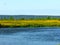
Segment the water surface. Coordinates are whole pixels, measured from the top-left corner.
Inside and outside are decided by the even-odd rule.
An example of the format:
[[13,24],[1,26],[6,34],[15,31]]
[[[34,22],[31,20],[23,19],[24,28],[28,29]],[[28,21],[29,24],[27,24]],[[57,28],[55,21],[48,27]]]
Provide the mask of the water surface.
[[51,28],[47,27],[47,28],[42,27],[40,28],[0,28],[0,45],[56,45],[60,43],[60,28]]

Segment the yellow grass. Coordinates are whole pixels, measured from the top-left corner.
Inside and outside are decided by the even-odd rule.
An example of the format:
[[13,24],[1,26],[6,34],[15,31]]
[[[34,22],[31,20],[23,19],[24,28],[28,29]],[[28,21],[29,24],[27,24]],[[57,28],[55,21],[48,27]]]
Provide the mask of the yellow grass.
[[33,25],[38,25],[51,26],[60,26],[60,21],[58,20],[0,20],[0,24],[3,25],[9,25],[10,27],[10,25],[23,26],[30,24]]

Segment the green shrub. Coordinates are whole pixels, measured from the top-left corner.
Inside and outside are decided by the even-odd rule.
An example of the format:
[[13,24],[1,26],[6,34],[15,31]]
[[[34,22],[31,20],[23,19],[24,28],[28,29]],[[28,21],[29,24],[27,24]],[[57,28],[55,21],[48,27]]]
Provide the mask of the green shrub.
[[10,16],[10,20],[14,20],[13,16]]

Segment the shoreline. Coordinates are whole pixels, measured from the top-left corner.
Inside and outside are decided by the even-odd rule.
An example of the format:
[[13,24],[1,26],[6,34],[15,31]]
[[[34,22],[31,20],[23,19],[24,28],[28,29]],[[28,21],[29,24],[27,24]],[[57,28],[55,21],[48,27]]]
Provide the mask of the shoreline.
[[35,27],[60,27],[60,20],[0,20],[0,28],[2,28],[3,26],[3,28],[7,27],[8,28],[9,27],[11,28],[16,27],[14,28],[19,27],[32,27],[30,28]]

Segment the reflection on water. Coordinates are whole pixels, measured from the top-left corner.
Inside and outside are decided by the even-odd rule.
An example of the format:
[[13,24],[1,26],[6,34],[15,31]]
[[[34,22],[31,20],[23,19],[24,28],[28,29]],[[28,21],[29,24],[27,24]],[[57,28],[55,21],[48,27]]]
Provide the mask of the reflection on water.
[[[3,44],[9,45],[11,42],[11,45],[22,45],[20,44],[25,45],[32,45],[30,44],[35,45],[41,45],[39,44],[45,45],[46,44],[47,45],[51,44],[49,45],[56,45],[59,41],[60,43],[60,28],[0,28],[0,45],[5,45]],[[28,42],[28,43],[27,44],[27,42]],[[48,42],[48,43],[47,44],[47,42]],[[43,44],[43,43],[44,43],[45,44]]]

